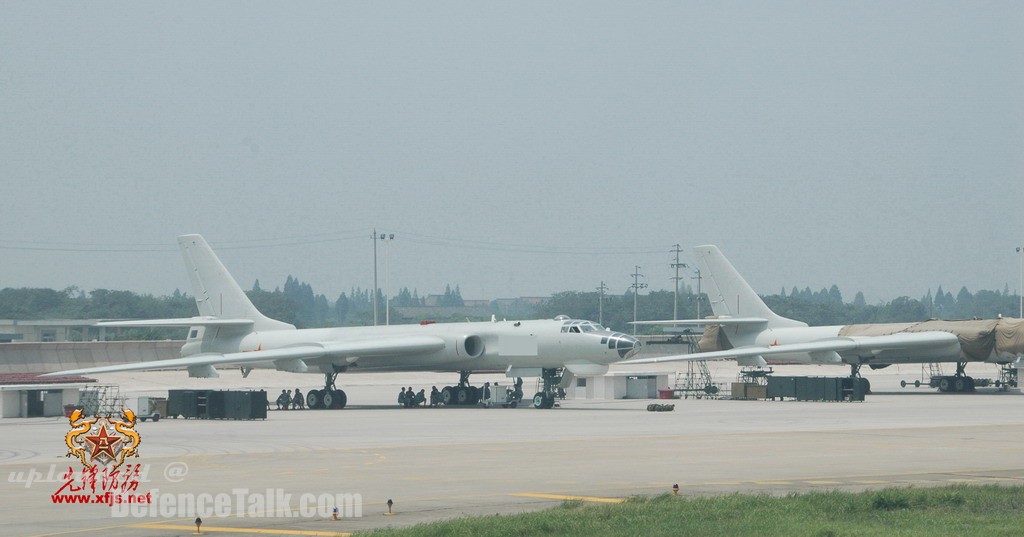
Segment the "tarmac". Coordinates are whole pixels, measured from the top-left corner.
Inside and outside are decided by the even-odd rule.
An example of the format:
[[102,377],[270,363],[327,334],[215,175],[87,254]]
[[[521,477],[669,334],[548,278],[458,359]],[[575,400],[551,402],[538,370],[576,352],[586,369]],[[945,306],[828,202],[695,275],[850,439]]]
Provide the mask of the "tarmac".
[[[818,490],[856,490],[963,483],[1011,485],[1024,484],[1024,398],[1019,391],[980,390],[973,394],[940,394],[928,388],[900,388],[899,381],[920,378],[920,365],[864,372],[874,391],[864,402],[741,401],[698,399],[676,400],[673,412],[647,412],[648,400],[565,400],[551,410],[486,408],[399,408],[395,401],[400,385],[427,389],[455,383],[456,375],[427,373],[339,375],[338,384],[348,393],[348,409],[270,411],[267,420],[245,421],[165,419],[136,425],[142,439],[138,458],[128,462],[142,467],[137,492],[176,502],[116,511],[111,506],[54,504],[50,497],[67,482],[61,478],[71,464],[63,440],[70,427],[66,418],[0,419],[0,472],[5,473],[0,534],[14,536],[94,535],[155,537],[196,534],[195,510],[188,510],[187,501],[202,502],[201,494],[227,499],[217,512],[202,517],[204,535],[344,535],[353,531],[403,526],[463,516],[534,511],[572,500],[588,503],[618,502],[631,496],[670,493],[676,483],[681,496],[726,494],[739,491],[772,494]],[[118,384],[127,396],[164,394],[168,388],[199,387],[218,389],[266,388],[272,400],[284,388],[315,388],[320,377],[254,370],[247,379],[226,370],[220,379],[189,379],[182,371],[101,375],[100,382]],[[843,376],[842,368],[793,366],[776,368],[776,374]],[[716,380],[733,381],[735,364],[711,364]],[[977,377],[995,377],[993,366],[973,365],[967,371]],[[502,375],[473,375],[473,384],[506,380]],[[340,520],[334,520],[329,511],[340,503]],[[642,368],[676,370],[678,364]]]

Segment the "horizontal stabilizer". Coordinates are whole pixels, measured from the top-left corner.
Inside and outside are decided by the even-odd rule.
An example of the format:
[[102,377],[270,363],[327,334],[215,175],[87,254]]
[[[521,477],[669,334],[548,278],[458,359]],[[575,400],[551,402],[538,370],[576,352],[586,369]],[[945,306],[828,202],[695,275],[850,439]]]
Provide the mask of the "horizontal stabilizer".
[[760,325],[767,324],[768,320],[764,318],[752,317],[737,318],[725,317],[719,318],[680,320],[665,320],[637,321],[629,322],[629,324],[638,325],[667,326],[681,325],[694,326],[719,325],[727,326],[750,325]]
[[101,327],[129,328],[134,327],[189,327],[196,326],[219,327],[236,327],[241,328],[254,326],[254,321],[250,319],[232,319],[212,317],[194,317],[190,318],[139,320],[107,321],[96,322],[94,326]]

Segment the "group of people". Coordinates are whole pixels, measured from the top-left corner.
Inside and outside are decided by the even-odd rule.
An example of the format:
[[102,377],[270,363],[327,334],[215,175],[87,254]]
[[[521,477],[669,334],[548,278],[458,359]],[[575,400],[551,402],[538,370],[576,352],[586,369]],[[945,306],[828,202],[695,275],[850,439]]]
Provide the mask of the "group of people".
[[292,390],[283,390],[276,400],[278,410],[297,409],[305,409],[305,400],[303,395],[297,387],[292,395]]
[[[398,404],[403,407],[408,408],[416,406],[423,406],[426,402],[425,389],[420,389],[418,393],[414,393],[413,389],[411,386],[407,388],[403,387],[400,390],[398,397]],[[434,398],[434,392],[438,392],[435,385],[431,394],[431,406],[437,406],[433,404]]]

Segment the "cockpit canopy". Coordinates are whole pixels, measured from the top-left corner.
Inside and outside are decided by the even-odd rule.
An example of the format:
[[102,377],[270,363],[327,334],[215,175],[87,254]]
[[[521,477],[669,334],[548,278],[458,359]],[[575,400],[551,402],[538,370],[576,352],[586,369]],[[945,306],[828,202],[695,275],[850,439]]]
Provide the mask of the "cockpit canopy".
[[561,328],[561,332],[566,333],[576,333],[597,332],[608,331],[610,330],[599,324],[592,321],[584,320],[577,320],[567,319]]

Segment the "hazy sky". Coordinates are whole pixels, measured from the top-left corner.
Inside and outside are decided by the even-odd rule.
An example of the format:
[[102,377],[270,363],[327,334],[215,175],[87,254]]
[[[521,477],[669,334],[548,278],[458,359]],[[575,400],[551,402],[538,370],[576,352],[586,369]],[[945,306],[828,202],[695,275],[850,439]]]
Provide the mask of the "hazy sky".
[[372,287],[372,228],[396,234],[389,256],[391,291],[406,285],[425,295],[458,283],[466,299],[548,294],[557,290],[593,290],[602,281],[621,294],[637,264],[651,288],[671,288],[671,247],[705,244],[717,244],[759,292],[839,285],[847,301],[862,290],[870,303],[934,289],[1018,289],[1024,216],[1024,2],[1002,2],[687,2],[301,2],[46,3],[1,1],[0,14],[0,287],[105,288],[162,294],[189,289],[174,237],[201,232],[244,287],[280,287],[290,273],[332,298],[352,287]]

